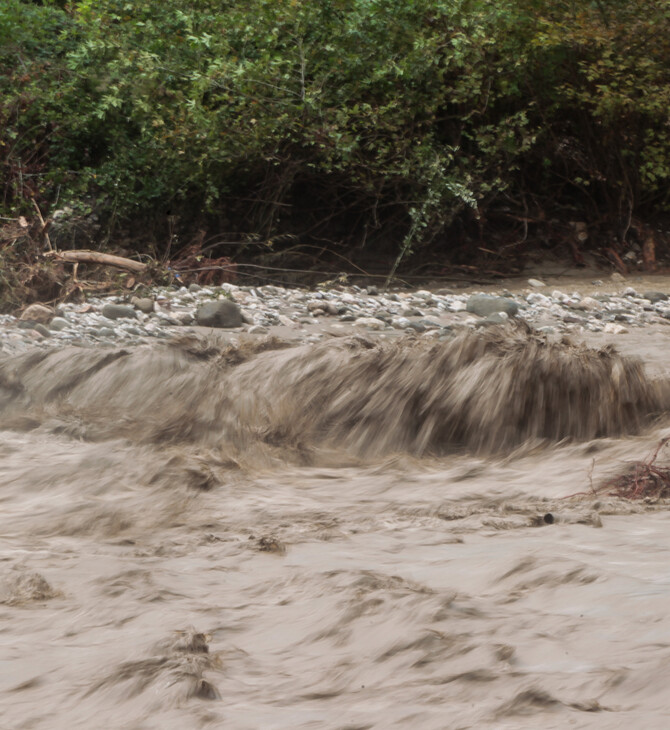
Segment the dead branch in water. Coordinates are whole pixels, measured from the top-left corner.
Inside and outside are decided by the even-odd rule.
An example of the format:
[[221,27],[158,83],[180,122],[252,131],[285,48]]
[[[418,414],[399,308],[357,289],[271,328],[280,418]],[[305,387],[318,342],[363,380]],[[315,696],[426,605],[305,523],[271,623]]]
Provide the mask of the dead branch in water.
[[622,472],[606,480],[594,489],[591,482],[591,492],[581,492],[570,495],[565,499],[580,496],[607,495],[630,500],[639,500],[648,499],[655,500],[670,497],[670,465],[660,466],[656,464],[657,457],[662,448],[670,442],[670,437],[666,437],[660,441],[652,455],[645,461],[639,461],[628,464]]
[[147,264],[139,262],[123,257],[86,250],[70,250],[68,251],[49,251],[44,254],[45,257],[76,264],[81,263],[88,263],[104,265],[131,271],[137,273],[141,273],[147,270],[148,266]]

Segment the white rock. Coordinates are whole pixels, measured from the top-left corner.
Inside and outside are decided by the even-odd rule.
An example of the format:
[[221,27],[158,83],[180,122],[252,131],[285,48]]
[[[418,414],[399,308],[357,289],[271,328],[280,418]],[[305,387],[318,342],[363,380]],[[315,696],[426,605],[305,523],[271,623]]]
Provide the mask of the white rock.
[[191,324],[195,320],[191,312],[182,310],[183,311],[174,311],[172,317],[183,325]]
[[601,309],[602,307],[601,303],[597,300],[591,297],[586,296],[579,303],[580,306],[588,310],[592,310]]
[[385,328],[386,324],[382,321],[376,318],[372,317],[361,317],[356,319],[354,323],[355,325],[367,327],[372,330],[381,330]]
[[536,279],[532,278],[528,280],[528,284],[533,287],[538,288],[540,288],[546,286],[546,285],[543,281]]
[[623,334],[628,332],[627,328],[619,324],[615,323],[608,323],[604,325],[603,330],[605,333],[612,334]]
[[465,311],[467,307],[466,302],[458,300],[456,300],[450,303],[450,310],[454,312]]
[[550,298],[542,294],[534,292],[527,295],[526,300],[529,304],[533,305],[548,306],[553,303]]
[[568,299],[570,297],[563,292],[559,290],[554,290],[551,295],[552,298],[560,301],[564,301]]

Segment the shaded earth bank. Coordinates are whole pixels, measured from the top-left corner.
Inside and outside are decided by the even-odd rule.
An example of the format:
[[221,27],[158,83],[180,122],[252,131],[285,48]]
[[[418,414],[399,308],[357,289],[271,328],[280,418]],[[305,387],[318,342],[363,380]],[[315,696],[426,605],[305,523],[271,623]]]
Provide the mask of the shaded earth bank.
[[653,348],[644,328],[619,336],[623,353],[645,353],[644,365],[609,348],[593,349],[509,325],[433,343],[406,336],[390,342],[359,334],[303,345],[265,337],[234,344],[209,335],[127,348],[37,348],[0,359],[0,560],[1,728],[297,728],[566,728],[668,727],[667,672],[670,650],[669,510],[665,499],[626,501],[593,490],[623,462],[647,456],[670,431],[666,332],[656,332]]

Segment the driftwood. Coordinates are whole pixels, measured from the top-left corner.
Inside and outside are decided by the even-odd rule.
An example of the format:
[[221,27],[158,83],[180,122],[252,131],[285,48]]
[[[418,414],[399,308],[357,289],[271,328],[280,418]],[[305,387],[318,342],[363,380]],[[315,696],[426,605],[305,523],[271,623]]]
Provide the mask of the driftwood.
[[40,235],[42,236],[47,245],[50,252],[54,250],[53,249],[48,232],[48,229],[51,223],[50,220],[45,222],[38,204],[33,197],[32,202],[35,208],[40,221],[41,227]]
[[49,251],[44,254],[45,257],[59,260],[75,264],[82,263],[88,263],[105,265],[123,269],[137,273],[143,273],[147,268],[147,264],[139,262],[123,257],[86,250],[69,250],[67,251]]

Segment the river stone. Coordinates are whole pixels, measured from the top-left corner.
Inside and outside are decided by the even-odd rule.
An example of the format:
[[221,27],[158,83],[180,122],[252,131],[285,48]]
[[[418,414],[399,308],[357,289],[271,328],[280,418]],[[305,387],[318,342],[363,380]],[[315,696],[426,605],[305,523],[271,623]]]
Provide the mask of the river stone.
[[611,323],[606,323],[603,329],[604,333],[615,334],[622,334],[628,332],[627,328],[619,324]]
[[337,306],[331,302],[323,300],[314,300],[307,302],[307,310],[312,313],[317,313],[321,312],[325,314],[334,316],[337,315],[339,310]]
[[47,326],[41,323],[36,323],[33,328],[33,329],[41,334],[45,337],[47,337],[51,336],[51,333]]
[[104,306],[101,313],[105,318],[116,320],[116,319],[125,318],[136,319],[135,309],[131,306],[119,304],[109,303]]
[[194,320],[193,316],[190,312],[186,311],[178,311],[173,313],[173,319],[180,325],[188,325],[193,324]]
[[593,297],[586,296],[580,300],[578,307],[582,310],[589,311],[595,311],[601,307],[601,303]]
[[151,314],[154,310],[154,303],[153,299],[149,298],[143,298],[133,297],[131,300],[131,304],[138,310],[146,314]]
[[476,327],[486,327],[504,324],[508,321],[509,317],[506,312],[492,312],[491,314],[480,320],[476,322]]
[[360,317],[355,320],[355,325],[363,326],[367,327],[372,330],[380,330],[385,329],[386,325],[383,321],[374,317]]
[[550,298],[540,293],[536,292],[533,292],[527,295],[526,300],[529,304],[534,305],[538,305],[548,307],[553,303]]
[[486,295],[471,295],[468,300],[466,306],[467,311],[482,317],[486,317],[495,313],[503,312],[509,316],[515,316],[519,308],[518,304],[509,298]]
[[412,329],[418,333],[423,333],[426,331],[426,327],[422,322],[418,322],[416,321],[414,322],[410,322],[409,326],[408,324],[408,329]]
[[536,279],[532,278],[528,280],[528,284],[534,288],[538,288],[545,287],[546,285],[543,281]]
[[662,292],[651,291],[643,294],[643,297],[652,303],[656,303],[660,301],[668,301],[668,295]]
[[240,327],[243,323],[242,313],[238,305],[231,301],[226,300],[215,301],[207,302],[198,308],[195,315],[196,321],[199,325],[203,326],[221,328],[231,328]]
[[36,303],[28,306],[20,316],[21,320],[44,324],[48,324],[55,315],[54,309],[41,304]]
[[60,331],[68,327],[70,323],[65,318],[59,317],[54,317],[49,324],[49,328],[53,331]]
[[392,320],[392,326],[397,329],[404,329],[408,328],[410,324],[410,320],[405,317],[398,317]]
[[268,332],[268,328],[262,325],[257,324],[252,326],[248,329],[248,334],[267,334]]

